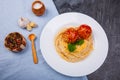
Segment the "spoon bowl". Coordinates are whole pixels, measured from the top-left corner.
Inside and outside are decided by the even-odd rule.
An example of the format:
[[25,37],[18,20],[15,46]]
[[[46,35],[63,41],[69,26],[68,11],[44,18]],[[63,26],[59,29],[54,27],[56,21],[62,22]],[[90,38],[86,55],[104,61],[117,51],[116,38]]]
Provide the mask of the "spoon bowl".
[[30,41],[35,40],[36,36],[35,34],[30,34],[28,37]]

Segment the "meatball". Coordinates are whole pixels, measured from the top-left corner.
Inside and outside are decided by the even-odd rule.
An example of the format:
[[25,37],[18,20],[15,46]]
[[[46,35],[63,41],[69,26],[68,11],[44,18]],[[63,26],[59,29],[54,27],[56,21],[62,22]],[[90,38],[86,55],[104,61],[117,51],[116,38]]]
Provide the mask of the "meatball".
[[64,31],[62,36],[65,41],[69,43],[73,43],[77,41],[78,37],[79,37],[77,32],[76,29],[72,28],[67,29],[65,32]]
[[79,37],[84,38],[82,39],[87,39],[91,34],[92,32],[92,28],[91,30],[90,26],[86,25],[81,25],[77,30],[77,31],[79,35]]

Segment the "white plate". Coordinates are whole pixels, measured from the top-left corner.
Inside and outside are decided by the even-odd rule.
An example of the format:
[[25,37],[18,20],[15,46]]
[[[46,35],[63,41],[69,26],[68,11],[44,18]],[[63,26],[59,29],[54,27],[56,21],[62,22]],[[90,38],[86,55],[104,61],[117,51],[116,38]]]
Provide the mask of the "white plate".
[[[84,14],[79,13],[75,13],[74,12],[70,13],[65,13],[58,16],[57,16],[48,22],[46,26],[44,28],[42,32],[42,34],[40,38],[40,46],[42,54],[44,58],[48,65],[58,72],[68,76],[76,77],[81,76],[87,75],[97,70],[103,63],[104,62],[108,52],[108,40],[106,35],[102,27],[92,18]],[[79,62],[75,63],[71,63],[64,60],[60,57],[56,51],[54,44],[54,39],[56,35],[61,28],[66,27],[73,25],[74,26],[78,26],[82,24],[86,24],[90,26],[91,26],[93,32],[94,40],[94,49],[87,58]]]

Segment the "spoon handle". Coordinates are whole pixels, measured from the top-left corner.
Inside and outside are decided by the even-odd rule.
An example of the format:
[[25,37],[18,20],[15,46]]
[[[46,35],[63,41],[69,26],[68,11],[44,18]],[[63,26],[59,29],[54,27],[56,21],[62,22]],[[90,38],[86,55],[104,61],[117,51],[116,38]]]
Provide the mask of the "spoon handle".
[[35,47],[34,40],[32,40],[32,50],[33,60],[36,65],[38,62],[38,57],[37,56]]

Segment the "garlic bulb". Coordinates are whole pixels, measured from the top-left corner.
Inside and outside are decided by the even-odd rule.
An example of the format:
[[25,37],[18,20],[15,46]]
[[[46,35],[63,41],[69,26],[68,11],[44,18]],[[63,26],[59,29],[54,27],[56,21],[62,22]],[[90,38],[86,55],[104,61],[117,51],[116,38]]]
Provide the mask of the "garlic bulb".
[[30,23],[30,20],[26,18],[22,17],[18,20],[19,27],[20,26],[22,28],[26,28],[28,26],[26,25]]
[[18,20],[18,25],[22,28],[24,28],[29,31],[30,31],[34,28],[38,26],[37,25],[35,22],[33,22],[26,18],[22,17]]

